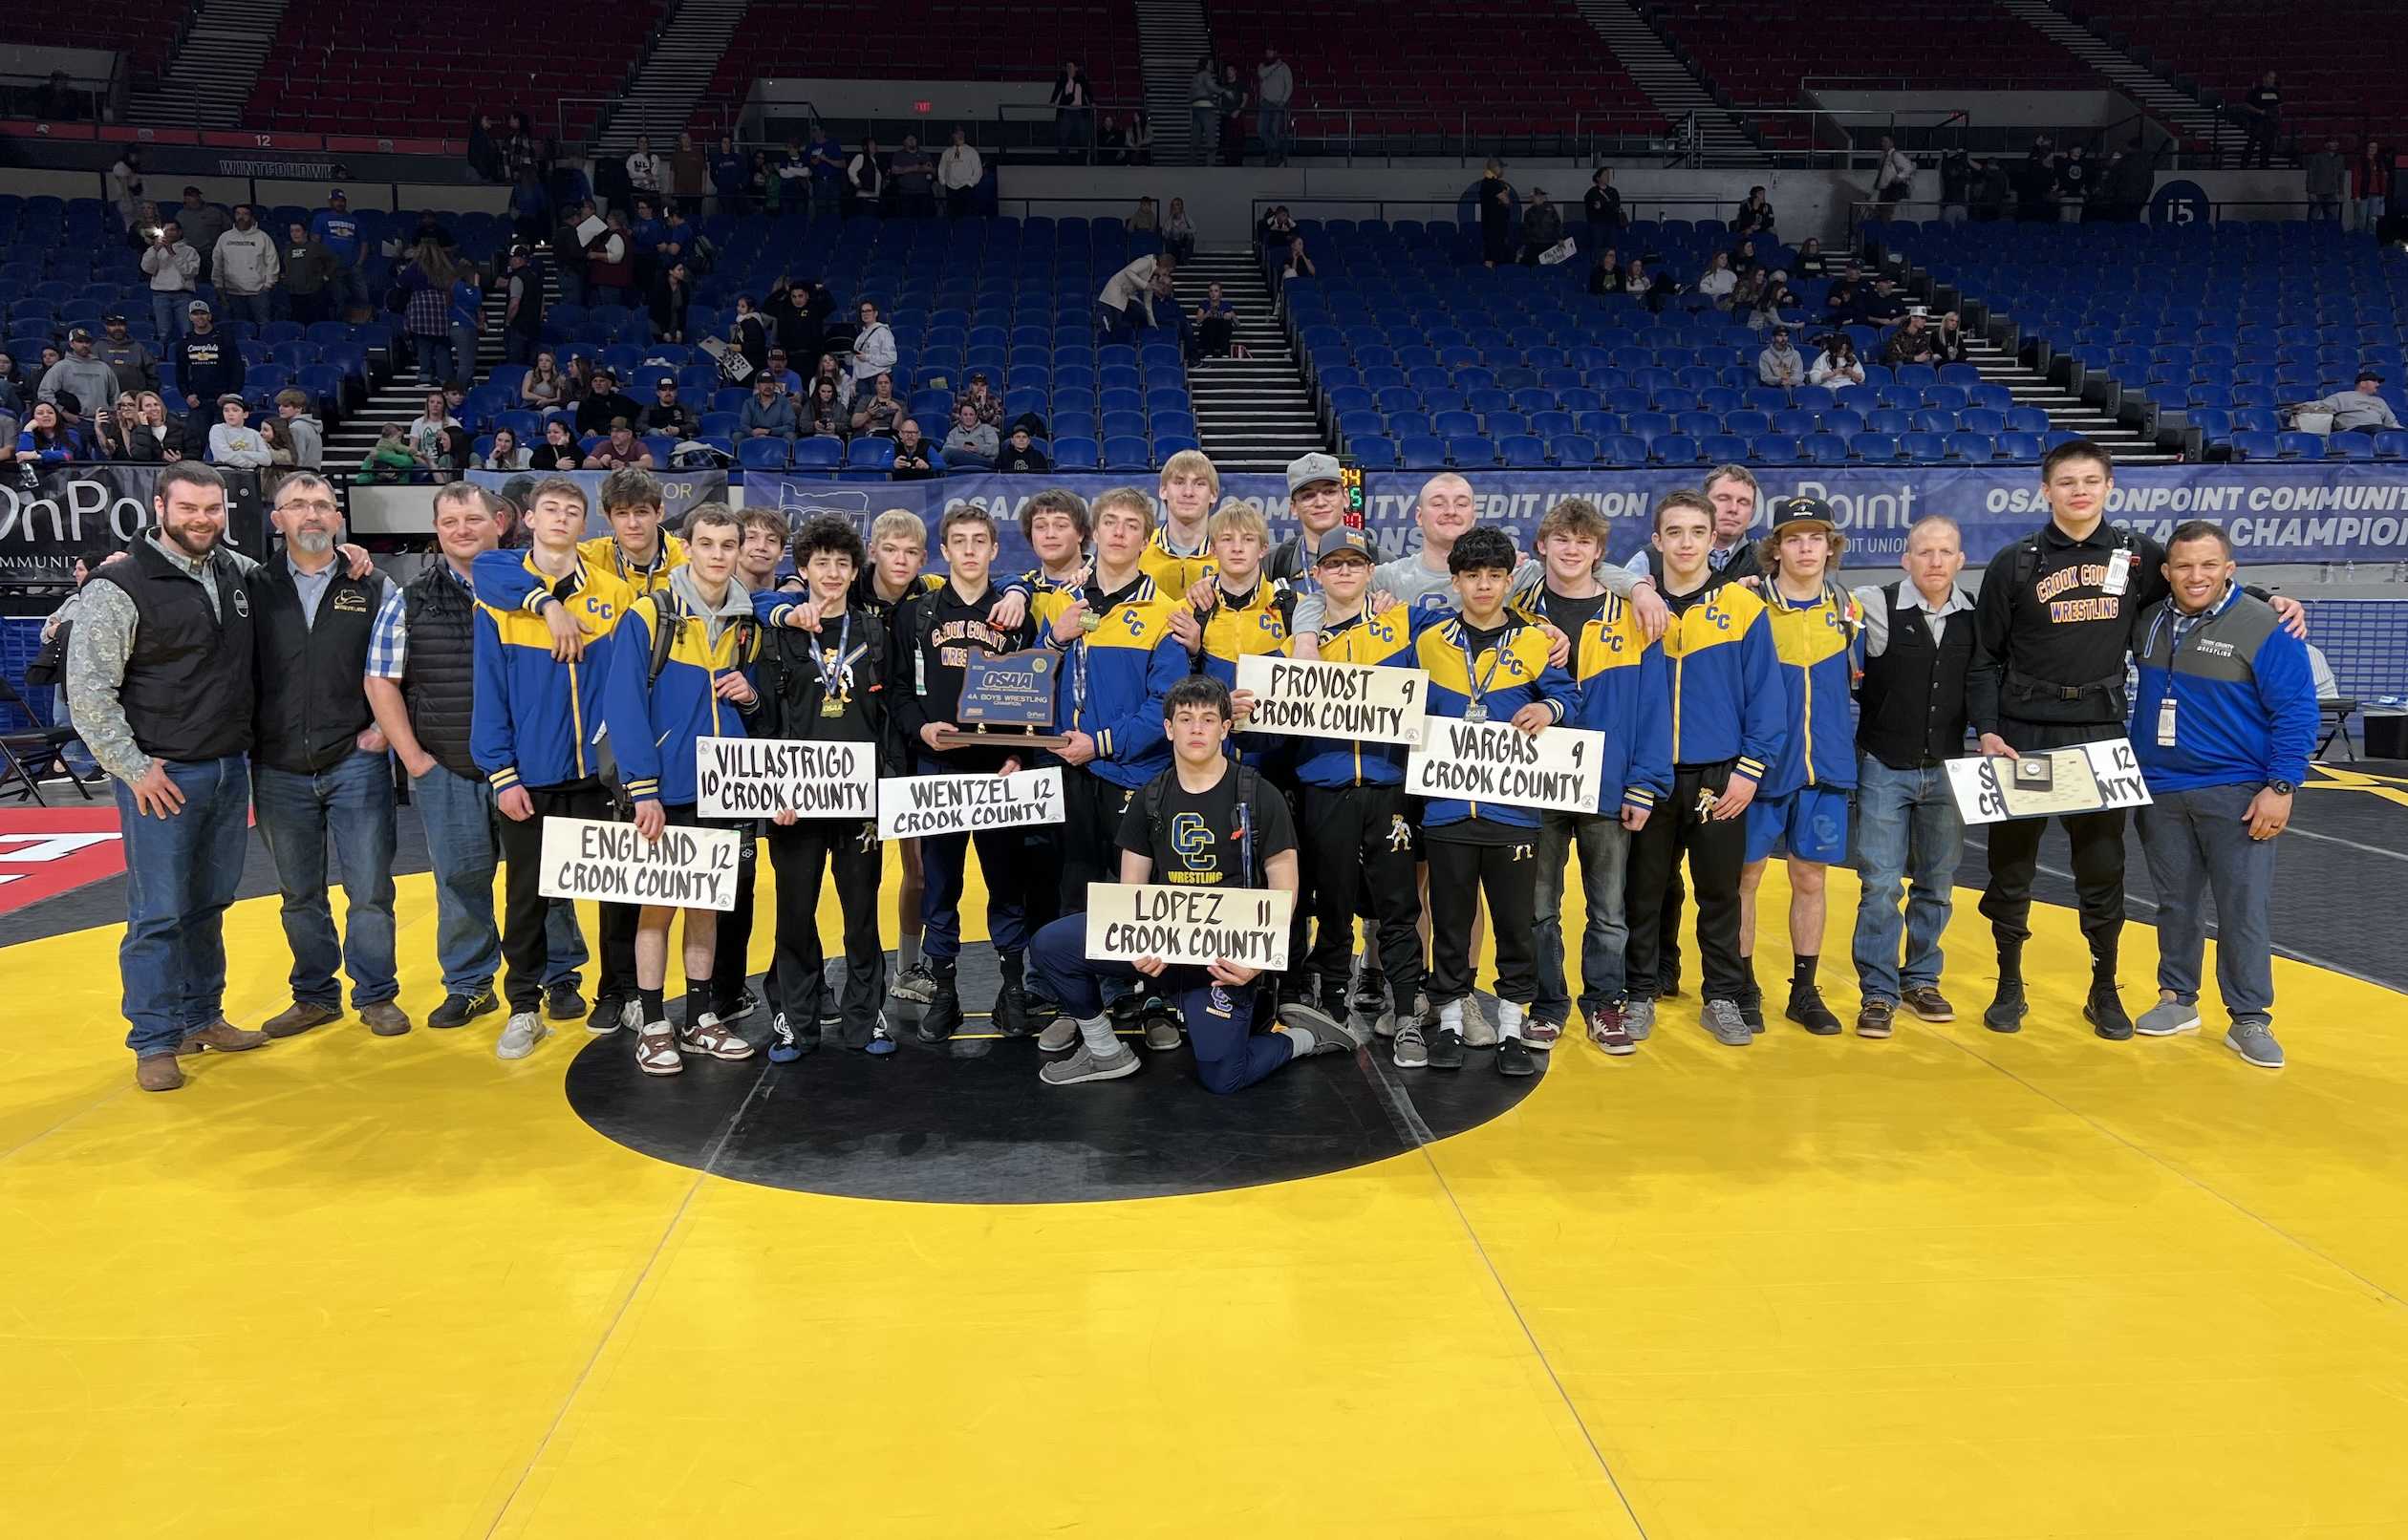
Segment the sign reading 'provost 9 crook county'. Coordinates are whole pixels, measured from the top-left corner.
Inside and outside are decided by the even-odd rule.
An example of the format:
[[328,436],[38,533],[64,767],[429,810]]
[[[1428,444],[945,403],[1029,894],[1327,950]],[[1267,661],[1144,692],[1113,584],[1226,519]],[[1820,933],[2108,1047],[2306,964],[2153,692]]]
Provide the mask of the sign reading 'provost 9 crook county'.
[[1238,658],[1235,689],[1252,693],[1256,699],[1245,730],[1278,735],[1420,745],[1425,739],[1428,674],[1419,669],[1288,659],[1252,654]]

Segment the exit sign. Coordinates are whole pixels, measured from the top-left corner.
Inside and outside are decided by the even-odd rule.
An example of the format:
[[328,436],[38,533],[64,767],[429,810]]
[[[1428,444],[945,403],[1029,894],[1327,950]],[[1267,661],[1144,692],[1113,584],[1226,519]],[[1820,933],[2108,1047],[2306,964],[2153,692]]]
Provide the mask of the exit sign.
[[913,105],[915,113],[923,115],[931,113],[932,109],[932,102],[927,99],[915,100]]

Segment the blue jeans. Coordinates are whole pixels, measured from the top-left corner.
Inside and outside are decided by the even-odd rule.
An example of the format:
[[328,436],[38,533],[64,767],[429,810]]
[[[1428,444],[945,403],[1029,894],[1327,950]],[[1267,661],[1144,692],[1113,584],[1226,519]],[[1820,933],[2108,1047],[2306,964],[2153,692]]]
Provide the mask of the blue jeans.
[[440,335],[413,333],[411,339],[419,353],[418,368],[419,385],[429,389],[439,388],[453,378],[453,346],[449,333]]
[[189,329],[189,307],[195,296],[190,290],[162,291],[153,289],[151,295],[154,323],[162,352]]
[[335,310],[331,319],[346,322],[349,318],[347,309],[369,310],[371,303],[364,273],[358,267],[347,265],[339,267],[326,287]]
[[249,786],[247,759],[237,755],[212,761],[161,762],[185,800],[180,812],[164,819],[141,814],[126,783],[111,779],[120,815],[127,876],[128,924],[119,948],[123,1012],[130,1024],[126,1043],[139,1057],[173,1053],[186,1032],[209,1025],[222,1016],[226,975],[222,916],[237,892],[244,868]]
[[272,321],[270,293],[267,292],[246,295],[221,291],[218,309],[226,320],[247,320],[263,327]]
[[[339,965],[352,980],[355,1008],[391,1000],[397,995],[393,865],[396,843],[396,811],[388,756],[355,751],[313,777],[260,765],[255,772],[254,797],[260,829],[277,867],[283,926],[293,961],[289,979],[294,1002],[339,1008],[342,995],[334,973]],[[343,939],[338,943],[327,890],[330,838],[348,906]]]
[[1530,1014],[1560,1026],[1567,1023],[1571,1000],[1566,972],[1561,910],[1567,856],[1577,844],[1584,889],[1585,922],[1580,952],[1581,982],[1580,1004],[1583,1016],[1623,1000],[1626,994],[1624,950],[1627,938],[1624,895],[1630,835],[1620,823],[1618,808],[1614,814],[1582,814],[1551,810],[1543,813],[1537,851],[1537,868],[1535,892],[1537,983]]
[[467,388],[473,380],[477,356],[477,332],[472,328],[455,323],[450,328],[450,337],[452,371],[445,378]]
[[[78,775],[88,776],[97,773],[97,766],[81,739],[76,738],[64,745],[60,753],[61,759]],[[52,724],[60,727],[73,726],[65,689],[62,684],[54,690]]]
[[1266,161],[1278,161],[1286,156],[1290,107],[1288,103],[1272,104],[1263,103],[1258,106],[1258,132],[1263,146]]
[[[1863,1000],[1897,1003],[1903,989],[1937,988],[1944,961],[1940,939],[1951,914],[1953,876],[1962,851],[1962,824],[1942,765],[1895,771],[1871,755],[1860,753],[1854,826],[1855,864],[1862,888],[1852,948]],[[1901,971],[1901,882],[1911,881],[1904,910],[1905,952]]]
[[2233,1020],[2268,1020],[2272,1003],[2270,917],[2275,841],[2249,838],[2245,812],[2264,782],[2252,781],[2156,794],[2154,802],[2138,810],[2139,833],[2159,904],[2160,988],[2193,1005],[2200,997],[2207,898],[2213,898],[2218,929],[2217,982],[2227,1013]]
[[[471,779],[439,766],[412,782],[413,799],[419,811],[435,880],[438,912],[437,949],[446,993],[471,997],[490,988],[503,964],[493,888],[500,868],[499,814],[490,784],[481,778]],[[544,987],[576,986],[589,955],[570,903],[553,900],[547,918],[548,963],[543,979]]]
[[[1209,1091],[1227,1095],[1263,1079],[1292,1059],[1293,1041],[1281,1035],[1253,1032],[1254,1016],[1265,994],[1255,984],[1233,989],[1216,984],[1201,967],[1173,967],[1152,983],[1178,1010],[1188,1030],[1199,1082]],[[1071,1017],[1086,1022],[1105,1014],[1105,984],[1138,985],[1148,981],[1129,962],[1086,957],[1086,916],[1074,913],[1056,920],[1039,931],[1032,946],[1033,984]]]

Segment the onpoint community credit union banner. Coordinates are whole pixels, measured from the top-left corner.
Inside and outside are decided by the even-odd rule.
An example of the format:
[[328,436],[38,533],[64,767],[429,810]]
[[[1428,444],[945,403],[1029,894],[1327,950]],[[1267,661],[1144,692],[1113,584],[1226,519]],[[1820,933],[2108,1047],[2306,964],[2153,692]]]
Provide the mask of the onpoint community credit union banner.
[[[2179,523],[2198,517],[2224,525],[2244,564],[2408,560],[2408,466],[2334,462],[2287,464],[2133,466],[2119,473],[2110,517],[2161,539]],[[1764,490],[1757,530],[1767,530],[1772,499],[1803,493],[1830,502],[1850,543],[1846,567],[1894,565],[1914,521],[1944,514],[1963,526],[1968,562],[1979,565],[2048,518],[2035,466],[1953,467],[1755,467]],[[842,513],[865,529],[878,512],[900,507],[925,518],[933,537],[946,508],[973,501],[996,516],[1003,535],[999,571],[1017,572],[1034,565],[1017,522],[1027,500],[1047,487],[1065,486],[1089,499],[1107,488],[1135,483],[1152,494],[1157,480],[1150,474],[956,475],[924,481],[871,482],[754,472],[743,476],[744,505],[781,508],[795,523],[820,513]],[[1578,495],[1597,503],[1613,526],[1608,554],[1624,558],[1645,544],[1653,504],[1665,492],[1701,484],[1703,468],[1678,470],[1473,472],[1466,475],[1479,500],[1481,522],[1510,528],[1528,551],[1540,515],[1559,499]],[[1425,472],[1373,472],[1366,475],[1366,530],[1387,558],[1403,555],[1417,545],[1412,510]],[[1232,475],[1223,478],[1223,502],[1251,502],[1263,509],[1277,539],[1293,528],[1283,476]]]
[[[73,584],[75,558],[95,549],[122,549],[157,522],[152,501],[162,464],[104,462],[47,466],[37,471],[18,465],[0,475],[0,585]],[[269,544],[259,472],[223,469],[228,496],[227,545],[258,560],[268,557]]]

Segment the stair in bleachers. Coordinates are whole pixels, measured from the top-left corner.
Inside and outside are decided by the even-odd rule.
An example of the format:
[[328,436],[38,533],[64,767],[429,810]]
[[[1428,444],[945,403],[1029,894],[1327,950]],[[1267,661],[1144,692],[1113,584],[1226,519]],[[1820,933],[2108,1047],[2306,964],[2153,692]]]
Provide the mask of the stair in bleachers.
[[[416,367],[397,368],[383,387],[372,387],[367,404],[326,431],[323,462],[330,472],[353,472],[375,445],[384,424],[407,421],[421,415],[426,392],[418,382]],[[482,384],[503,361],[503,328],[507,303],[506,283],[497,281],[488,287],[472,384]],[[558,300],[558,286],[546,265],[547,306]]]
[[2229,120],[2068,16],[2048,0],[1998,0],[2001,7],[2081,59],[2186,142],[2212,147],[2221,157],[2236,160],[2247,141],[2246,128]]
[[1189,89],[1197,60],[1214,53],[1212,36],[1201,0],[1136,0],[1140,61],[1144,85],[1145,110],[1156,164],[1201,163],[1211,156],[1213,145],[1196,146],[1193,141]]
[[2118,464],[2173,463],[2182,459],[2178,452],[2160,448],[2138,430],[2121,422],[2096,404],[2084,401],[1989,341],[1976,339],[1969,343],[1969,361],[1981,373],[1985,383],[2006,385],[2019,407],[2036,407],[2048,413],[2053,429],[2079,434],[2108,449]]
[[135,125],[221,128],[238,127],[253,85],[282,20],[287,0],[204,0],[195,21],[157,85],[137,92],[128,99],[124,120]]
[[1722,108],[1629,0],[1577,0],[1578,10],[1620,59],[1627,73],[1668,121],[1677,139],[1694,113],[1698,155],[1705,165],[1749,166],[1768,163],[1731,115]]
[[683,0],[665,24],[651,52],[638,65],[623,100],[613,111],[596,139],[597,151],[624,155],[634,151],[638,136],[650,136],[654,151],[664,154],[675,145],[677,134],[686,129],[747,9],[747,0]]
[[1301,454],[1329,448],[1290,344],[1278,322],[1275,300],[1255,252],[1250,249],[1200,250],[1177,271],[1177,298],[1191,316],[1203,302],[1208,285],[1216,281],[1239,314],[1236,336],[1251,357],[1206,359],[1190,366],[1189,376],[1199,443],[1222,472],[1278,472]]

